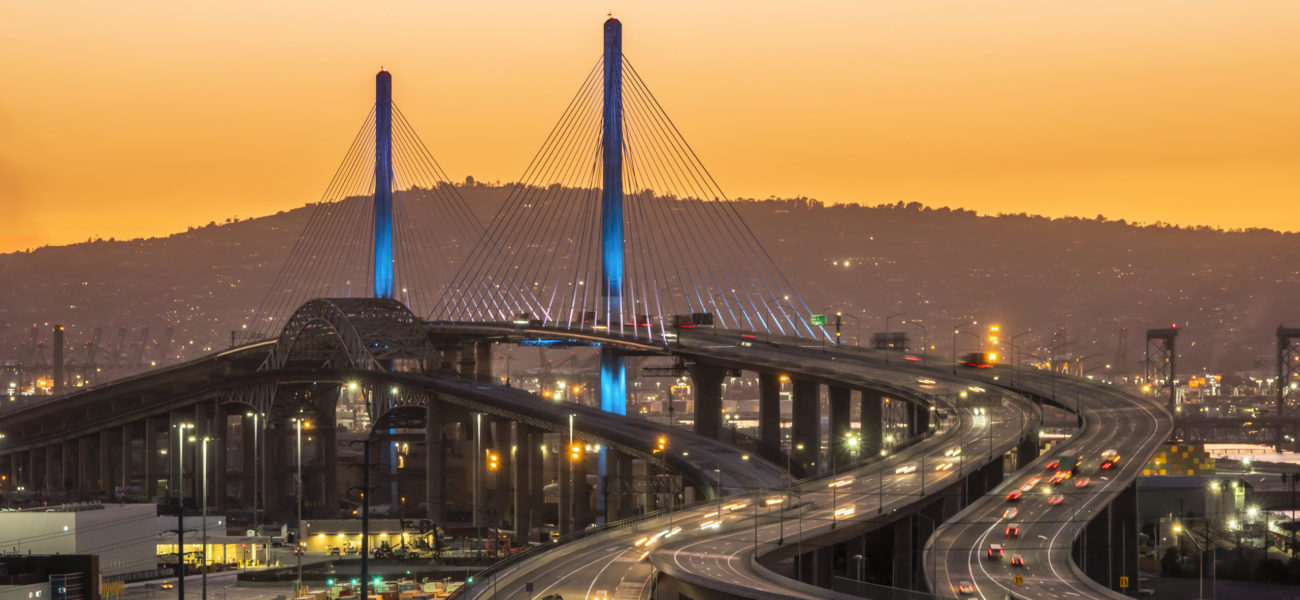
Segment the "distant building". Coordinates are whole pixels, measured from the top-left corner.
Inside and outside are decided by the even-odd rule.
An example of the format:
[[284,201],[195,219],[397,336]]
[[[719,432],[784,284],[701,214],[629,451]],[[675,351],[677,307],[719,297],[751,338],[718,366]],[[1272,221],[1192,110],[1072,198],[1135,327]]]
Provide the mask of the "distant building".
[[1205,451],[1203,444],[1194,443],[1164,445],[1151,459],[1143,469],[1143,476],[1157,475],[1162,476],[1203,476],[1216,474],[1216,460]]
[[157,569],[156,546],[156,506],[152,504],[124,504],[118,505],[78,504],[17,511],[0,511],[0,554],[23,555],[98,555],[97,575],[102,574],[106,581],[127,580],[132,574],[152,572]]
[[0,555],[0,600],[98,600],[101,596],[101,579],[98,556],[92,555],[34,555]]

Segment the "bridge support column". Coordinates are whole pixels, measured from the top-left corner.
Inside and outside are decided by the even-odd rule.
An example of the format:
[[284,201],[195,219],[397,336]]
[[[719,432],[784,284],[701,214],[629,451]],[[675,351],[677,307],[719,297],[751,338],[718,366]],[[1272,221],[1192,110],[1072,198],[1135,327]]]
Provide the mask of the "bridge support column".
[[[43,477],[38,479],[37,461],[38,453],[34,450],[30,452],[31,459],[27,485],[33,490],[42,489],[48,494],[52,493],[63,488],[61,454],[62,444],[43,447],[39,453],[44,462]],[[55,453],[56,448],[60,451]]]
[[819,548],[811,553],[814,557],[811,584],[828,589],[832,587],[833,576],[834,548],[833,544]]
[[851,389],[835,386],[828,386],[830,451],[835,453],[835,459],[838,465],[850,464],[853,447],[849,438],[852,434],[851,409]]
[[426,452],[425,469],[426,514],[428,519],[437,524],[444,524],[445,518],[443,487],[445,475],[444,430],[443,404],[440,398],[431,396],[426,406],[425,441]]
[[98,459],[97,490],[111,499],[114,488],[114,472],[112,459],[112,430],[105,430],[98,433]]
[[567,437],[560,435],[559,451],[555,453],[558,462],[557,471],[557,480],[559,493],[557,500],[557,527],[559,535],[563,536],[571,532],[570,508],[573,492],[573,470],[574,461],[570,459],[569,441]]
[[154,497],[158,495],[157,484],[156,458],[159,452],[157,435],[159,427],[159,419],[150,417],[145,419],[144,434],[144,443],[142,451],[142,490],[147,501],[151,501]]
[[883,448],[883,430],[882,407],[883,393],[877,390],[866,389],[861,391],[860,404],[860,424],[859,431],[861,436],[862,452],[862,457],[869,457],[878,456]]
[[930,428],[931,414],[928,406],[915,402],[908,403],[910,416],[909,423],[909,437],[916,437],[926,434]]
[[[1097,513],[1075,545],[1075,557],[1087,576],[1110,589],[1119,590],[1120,576],[1127,576],[1131,582],[1136,581],[1138,564],[1137,551],[1137,500],[1136,481],[1125,488],[1110,505]],[[1131,584],[1131,589],[1136,589],[1135,585]]]
[[97,472],[100,462],[93,457],[94,451],[98,446],[96,437],[86,436],[76,439],[78,462],[78,491],[80,496],[87,499],[96,495],[99,479]]
[[792,436],[791,457],[792,463],[798,465],[798,476],[813,474],[816,460],[820,452],[820,395],[819,384],[813,381],[795,380],[793,384],[792,419]]
[[780,379],[777,374],[764,372],[760,372],[758,376],[759,382],[759,418],[758,435],[760,446],[760,455],[769,460],[776,461],[780,460],[781,431]]
[[256,459],[254,445],[254,420],[250,413],[246,413],[239,416],[240,437],[240,501],[241,507],[247,510],[254,510],[255,501],[254,496],[254,487],[256,468]]
[[120,427],[120,451],[121,461],[120,465],[121,473],[119,484],[124,487],[131,486],[134,475],[132,456],[132,440],[135,436],[136,424],[128,424]]
[[[546,521],[546,510],[545,487],[547,480],[545,476],[547,468],[546,460],[546,454],[541,448],[546,442],[545,433],[530,426],[526,430],[528,434],[522,437],[522,442],[529,456],[529,468],[526,475],[527,482],[524,509],[528,514],[528,520],[531,526],[540,528]],[[521,532],[526,540],[532,540],[531,529]],[[549,539],[545,536],[539,536],[538,542],[549,543]]]
[[509,460],[513,492],[513,512],[512,521],[515,534],[514,541],[516,545],[527,546],[532,525],[531,505],[533,492],[530,486],[533,467],[533,454],[537,451],[537,447],[531,443],[531,428],[523,423],[516,423],[513,432],[511,453]]
[[210,434],[213,438],[209,451],[214,454],[212,475],[210,479],[209,488],[212,494],[211,505],[217,514],[226,514],[228,506],[228,492],[227,488],[229,433],[229,423],[228,406],[218,399],[213,402],[214,422]]
[[694,387],[694,399],[695,433],[714,439],[720,439],[722,415],[722,385],[726,371],[720,367],[697,363],[691,366],[689,370]]
[[607,474],[604,481],[605,509],[603,517],[606,522],[616,521],[632,516],[632,503],[628,491],[628,484],[633,476],[632,472],[633,464],[631,457],[617,450],[607,449],[605,455],[607,462]]
[[893,528],[893,561],[891,583],[892,587],[910,588],[915,570],[915,529],[917,518],[913,516],[908,516],[894,523]]
[[476,378],[476,341],[468,341],[462,343],[459,352],[458,373],[460,378],[472,380]]
[[592,488],[587,482],[587,467],[588,457],[584,451],[583,458],[575,462],[573,470],[574,494],[573,510],[575,531],[580,531],[591,523]]
[[475,351],[475,379],[480,382],[489,382],[493,380],[492,359],[492,349],[493,343],[489,340],[480,340],[476,342]]
[[1040,440],[1036,430],[1029,433],[1017,446],[1017,457],[1016,464],[1017,468],[1022,468],[1039,456]]

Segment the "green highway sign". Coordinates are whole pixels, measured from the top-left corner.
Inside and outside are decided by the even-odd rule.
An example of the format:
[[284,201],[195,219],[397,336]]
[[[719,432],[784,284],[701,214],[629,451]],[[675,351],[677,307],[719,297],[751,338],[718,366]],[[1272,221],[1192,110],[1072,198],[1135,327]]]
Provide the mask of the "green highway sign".
[[827,320],[826,315],[822,314],[812,314],[811,317],[811,325],[816,326],[822,326],[826,324]]

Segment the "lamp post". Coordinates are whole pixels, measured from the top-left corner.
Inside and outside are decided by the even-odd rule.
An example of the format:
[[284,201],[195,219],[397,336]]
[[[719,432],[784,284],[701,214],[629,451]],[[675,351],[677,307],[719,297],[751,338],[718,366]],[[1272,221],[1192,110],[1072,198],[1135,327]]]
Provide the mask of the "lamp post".
[[[480,543],[482,542],[482,532],[480,527],[479,510],[480,465],[479,463],[482,450],[481,430],[482,413],[475,413],[475,452],[473,464],[473,469],[474,473],[472,481],[473,487],[472,497],[473,505],[473,523],[475,535]],[[477,553],[480,558],[482,557],[481,548]]]
[[[303,552],[302,531],[302,499],[303,491],[302,468],[302,430],[305,423],[302,417],[294,419],[296,432],[296,459],[295,492],[296,515],[294,552],[297,559],[297,578],[295,582],[295,593],[301,595],[302,581],[302,556]],[[306,427],[310,427],[310,423],[306,423]]]
[[927,354],[928,349],[926,341],[927,327],[923,322],[916,320],[902,322],[906,325],[913,325],[921,328],[922,332],[921,344],[922,346],[922,361],[924,367],[928,363]]
[[[791,471],[792,465],[792,461],[791,457],[796,449],[800,451],[804,450],[804,444],[800,443],[795,445],[787,455],[787,471],[793,483],[793,476]],[[779,537],[778,546],[783,545],[784,541],[784,516],[785,508],[780,511],[779,530]],[[798,488],[792,484],[789,492],[794,493]],[[799,497],[801,501],[801,493]],[[800,517],[801,520],[801,512]]]
[[892,345],[890,337],[889,321],[893,318],[905,315],[905,312],[900,312],[885,316],[885,360],[886,364],[890,364],[889,355],[889,351]]
[[201,439],[202,483],[202,530],[201,599],[206,600],[207,596],[208,537],[207,532],[208,507],[207,500],[208,496],[207,473],[207,448],[211,437],[205,436]]
[[183,451],[186,438],[184,430],[194,428],[193,424],[179,423],[177,427],[177,437],[178,465],[176,486],[177,512],[177,591],[179,600],[184,600],[184,592],[185,566],[183,546],[183,534],[184,530],[183,513],[184,479],[184,466]]
[[958,323],[953,326],[952,331],[952,373],[956,375],[957,359],[957,336],[960,328],[970,325],[974,325],[978,323],[972,320]]
[[1019,346],[1015,344],[1015,341],[1021,337],[1031,333],[1033,329],[1026,329],[1026,330],[1011,337],[1008,343],[1012,350],[1011,370],[1012,384],[1015,384],[1016,371],[1019,366],[1018,356],[1019,352]]
[[[576,492],[576,484],[573,471],[578,457],[572,455],[569,471],[568,469],[570,491],[569,495],[568,512],[569,531],[572,532],[576,527],[576,521],[574,517],[574,511]],[[569,444],[571,449],[575,447],[574,430],[574,424],[575,414],[571,412],[568,416],[569,426]]]
[[861,321],[860,317],[855,315],[837,312],[836,315],[854,319],[855,323],[855,347],[860,347]]

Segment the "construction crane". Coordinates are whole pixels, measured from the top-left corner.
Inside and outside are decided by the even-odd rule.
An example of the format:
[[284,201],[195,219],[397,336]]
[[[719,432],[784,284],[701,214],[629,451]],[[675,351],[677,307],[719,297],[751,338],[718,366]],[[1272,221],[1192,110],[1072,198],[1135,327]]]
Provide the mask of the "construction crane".
[[173,338],[173,326],[167,326],[165,330],[164,338],[161,344],[157,365],[160,366],[164,365],[167,361],[169,348]]
[[132,345],[131,354],[126,366],[129,368],[140,368],[144,366],[143,361],[145,349],[147,345],[149,337],[149,327],[146,325],[141,328],[138,341]]
[[121,364],[125,342],[128,332],[127,327],[123,325],[119,330],[118,335],[114,344],[108,352],[109,361],[108,368],[115,369]]

